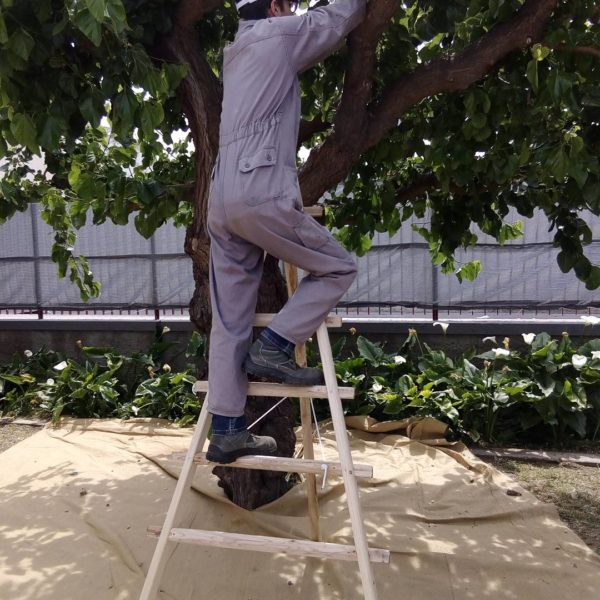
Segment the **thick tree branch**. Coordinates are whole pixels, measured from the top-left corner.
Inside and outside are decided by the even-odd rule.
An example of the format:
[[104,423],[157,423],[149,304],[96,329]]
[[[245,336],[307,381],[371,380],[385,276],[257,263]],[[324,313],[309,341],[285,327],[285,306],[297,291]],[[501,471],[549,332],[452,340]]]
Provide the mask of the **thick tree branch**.
[[430,190],[438,187],[439,182],[434,175],[428,175],[414,182],[410,185],[399,190],[396,194],[396,199],[398,203],[403,205],[421,196]]
[[554,48],[557,50],[579,54],[590,55],[600,58],[600,48],[591,46],[567,46],[562,44]]
[[350,145],[358,142],[358,138],[363,136],[363,130],[367,118],[366,107],[372,99],[372,86],[377,57],[376,52],[377,45],[382,34],[388,27],[391,18],[398,8],[400,4],[399,0],[370,0],[365,20],[351,33],[348,39],[348,46],[351,58],[351,63],[345,75],[344,86],[341,102],[335,120],[335,129],[341,133]]
[[312,121],[303,120],[300,122],[298,139],[297,142],[297,149],[299,149],[302,144],[310,139],[315,134],[326,131],[332,126],[331,123],[324,121],[319,117],[315,117]]
[[364,151],[376,144],[396,125],[401,115],[427,97],[440,93],[466,89],[488,73],[511,52],[523,48],[540,39],[548,21],[559,0],[527,0],[511,19],[497,26],[454,57],[437,59],[400,78],[387,90],[373,109],[368,126],[368,134],[359,145],[349,145],[336,129],[321,146],[312,152],[301,174],[301,181],[304,203],[308,205],[314,204],[325,191],[346,177],[353,164]]
[[497,64],[513,51],[523,48],[540,39],[552,12],[557,4],[557,0],[527,0],[520,10],[509,20],[497,26],[474,43],[468,46],[457,56],[440,58],[399,79],[387,90],[374,110],[371,121],[370,134],[366,146],[369,147],[375,144],[392,128],[396,126],[399,117],[410,108],[431,95],[467,89],[471,85],[493,70]]

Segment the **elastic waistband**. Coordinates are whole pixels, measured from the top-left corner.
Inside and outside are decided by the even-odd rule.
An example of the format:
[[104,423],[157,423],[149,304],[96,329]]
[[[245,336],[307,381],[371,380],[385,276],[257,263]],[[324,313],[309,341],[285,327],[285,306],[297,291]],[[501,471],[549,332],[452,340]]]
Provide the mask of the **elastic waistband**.
[[237,140],[249,137],[259,132],[276,127],[280,121],[280,115],[278,114],[266,120],[252,122],[235,130],[225,133],[220,134],[219,144],[221,148]]

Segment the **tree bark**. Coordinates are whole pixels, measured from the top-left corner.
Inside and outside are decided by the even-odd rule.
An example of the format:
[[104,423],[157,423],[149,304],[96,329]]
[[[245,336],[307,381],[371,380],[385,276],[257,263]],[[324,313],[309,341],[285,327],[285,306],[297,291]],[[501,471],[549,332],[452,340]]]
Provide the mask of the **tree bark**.
[[[216,467],[213,472],[219,477],[219,486],[223,488],[230,500],[243,508],[251,510],[276,499],[283,495],[292,485],[285,473],[267,471],[251,470]],[[296,407],[292,401],[286,400],[262,420],[250,429],[252,433],[274,437],[277,442],[279,456],[291,457],[294,452],[296,440],[294,429],[296,417]],[[279,261],[268,255],[264,265],[264,273],[259,292],[257,312],[276,312],[281,308],[287,297],[285,284],[279,268]],[[249,397],[246,406],[245,414],[248,426],[258,419],[276,403],[278,398]]]

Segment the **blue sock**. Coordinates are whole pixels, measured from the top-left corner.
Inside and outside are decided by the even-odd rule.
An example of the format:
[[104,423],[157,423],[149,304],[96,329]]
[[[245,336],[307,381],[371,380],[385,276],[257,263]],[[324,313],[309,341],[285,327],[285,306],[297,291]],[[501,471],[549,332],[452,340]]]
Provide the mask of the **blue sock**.
[[271,329],[270,328],[266,328],[260,333],[259,338],[265,342],[276,347],[284,352],[291,357],[294,351],[295,345],[294,343],[281,336]]
[[237,417],[231,417],[214,414],[212,416],[212,433],[219,435],[229,435],[239,433],[246,429],[246,420],[244,415]]

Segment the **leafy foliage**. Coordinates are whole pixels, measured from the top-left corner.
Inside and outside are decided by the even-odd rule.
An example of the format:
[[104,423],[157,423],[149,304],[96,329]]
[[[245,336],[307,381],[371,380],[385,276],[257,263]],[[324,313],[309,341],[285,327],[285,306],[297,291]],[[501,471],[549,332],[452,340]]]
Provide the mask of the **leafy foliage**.
[[206,370],[206,339],[194,331],[185,352],[189,362],[185,371],[175,372],[160,358],[174,343],[165,340],[163,329],[147,352],[124,355],[111,347],[79,346],[87,358],[83,363],[55,352],[41,349],[34,353],[27,350],[25,358],[14,356],[10,364],[0,367],[0,413],[5,414],[34,414],[51,417],[54,422],[62,415],[91,418],[129,417],[151,417],[171,419],[184,426],[197,419],[201,404],[191,388],[196,379],[191,373]]
[[[433,417],[449,424],[455,433],[467,439],[484,442],[543,441],[551,434],[555,445],[566,443],[573,436],[595,440],[600,439],[600,339],[593,339],[577,347],[566,333],[557,341],[545,333],[531,335],[527,352],[510,349],[510,340],[505,338],[503,346],[478,354],[473,348],[454,359],[421,343],[412,329],[397,353],[389,353],[379,344],[359,335],[356,341],[356,351],[342,355],[347,340],[341,337],[333,348],[337,376],[340,384],[356,388],[355,400],[344,404],[347,415],[370,415],[381,420],[415,417]],[[13,358],[10,364],[0,366],[0,414],[36,414],[57,420],[62,414],[83,417],[156,417],[174,420],[183,426],[197,421],[201,403],[192,391],[194,372],[206,373],[207,339],[194,331],[185,352],[189,363],[184,371],[176,372],[160,358],[173,344],[165,340],[163,331],[147,352],[124,355],[113,348],[80,346],[87,359],[83,363],[44,349]],[[315,406],[319,419],[329,417],[327,409],[320,403]],[[309,356],[313,364],[316,356],[312,351]]]
[[[193,159],[186,138],[173,142],[173,131],[187,127],[173,92],[186,73],[184,66],[154,61],[147,49],[169,29],[173,2],[130,0],[42,0],[34,2],[3,2],[0,11],[0,152],[4,174],[0,183],[0,224],[32,202],[43,204],[43,218],[55,231],[52,256],[61,278],[67,274],[80,288],[83,299],[98,295],[99,289],[84,258],[74,254],[76,230],[83,226],[90,211],[96,224],[109,219],[118,224],[128,223],[129,213],[136,212],[136,228],[146,237],[169,218],[187,225],[192,211],[183,194],[191,176]],[[43,155],[44,165],[32,158]]]
[[[445,271],[472,280],[482,267],[476,261],[462,266],[453,258],[456,251],[476,243],[471,223],[503,243],[520,236],[520,224],[504,222],[511,206],[525,217],[540,209],[547,215],[562,271],[573,271],[591,290],[600,286],[600,269],[583,253],[592,236],[581,209],[600,216],[600,60],[600,31],[597,4],[594,0],[571,0],[558,3],[541,39],[501,60],[486,77],[462,91],[431,95],[401,114],[397,125],[356,161],[350,173],[330,195],[327,218],[346,245],[364,254],[374,231],[394,233],[414,214],[422,221],[416,228],[429,243],[432,259]],[[100,292],[85,260],[74,252],[76,234],[90,210],[94,222],[126,223],[133,212],[139,232],[146,237],[169,218],[186,225],[192,217],[189,194],[195,173],[209,170],[194,168],[208,157],[192,154],[186,137],[174,136],[177,130],[187,131],[190,115],[185,115],[174,93],[187,68],[158,59],[160,45],[172,28],[177,0],[3,0],[0,6],[0,157],[4,174],[0,182],[0,224],[32,202],[42,202],[44,218],[56,229],[52,255],[61,276],[69,275],[86,299]],[[430,0],[399,3],[376,48],[371,107],[374,111],[391,85],[437,59],[459,56],[498,25],[509,21],[524,3],[519,0],[453,0],[442,3]],[[302,74],[302,117],[334,122],[342,95],[343,73],[350,63],[350,54],[341,52]],[[226,1],[196,24],[198,47],[216,75],[220,72],[224,44],[234,35],[237,19],[233,3]],[[328,131],[316,133],[305,145],[313,149],[330,136]],[[45,158],[43,168],[31,162],[35,155]]]
[[562,444],[573,434],[581,438],[597,439],[600,434],[600,340],[594,339],[577,348],[566,333],[557,341],[544,332],[533,337],[527,352],[509,349],[510,341],[507,337],[502,347],[478,354],[472,349],[453,359],[443,352],[421,344],[416,333],[412,330],[397,353],[388,353],[379,345],[359,336],[356,346],[358,354],[336,360],[336,370],[339,382],[355,387],[357,391],[354,401],[348,407],[348,414],[369,414],[381,420],[414,416],[436,418],[449,424],[456,433],[476,441],[519,441],[545,440],[549,432],[555,444]]

